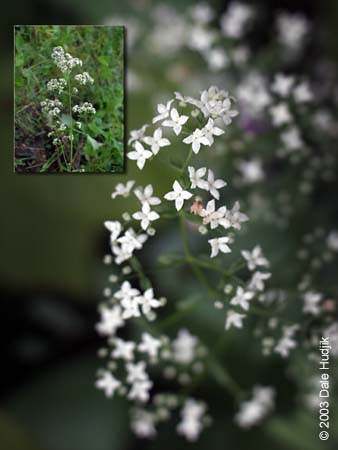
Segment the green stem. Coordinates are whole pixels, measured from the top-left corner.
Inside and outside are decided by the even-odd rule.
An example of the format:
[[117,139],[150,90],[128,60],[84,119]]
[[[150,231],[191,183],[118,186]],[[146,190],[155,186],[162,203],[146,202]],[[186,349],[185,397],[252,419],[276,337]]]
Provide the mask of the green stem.
[[68,81],[68,87],[69,101],[69,105],[70,125],[70,132],[69,136],[70,142],[70,162],[69,160],[70,171],[72,170],[73,156],[73,127],[72,108],[71,89],[71,85],[70,76],[69,74]]

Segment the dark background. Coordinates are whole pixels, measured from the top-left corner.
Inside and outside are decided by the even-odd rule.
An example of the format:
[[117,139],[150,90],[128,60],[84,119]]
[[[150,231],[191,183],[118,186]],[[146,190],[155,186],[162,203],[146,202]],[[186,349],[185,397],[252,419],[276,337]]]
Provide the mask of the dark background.
[[[1,357],[0,414],[0,450],[121,450],[129,448],[191,448],[184,440],[166,440],[168,434],[160,441],[150,444],[135,441],[128,429],[128,417],[125,403],[118,400],[110,402],[92,387],[97,366],[96,351],[101,343],[94,331],[96,308],[107,272],[101,263],[103,255],[108,251],[108,241],[101,224],[106,219],[115,217],[123,211],[122,204],[111,203],[110,194],[120,176],[103,175],[80,176],[46,175],[21,175],[12,173],[13,121],[13,24],[101,24],[104,17],[119,13],[128,14],[128,4],[109,0],[97,1],[81,0],[25,1],[2,2],[1,9],[1,134],[1,231],[0,235],[2,296],[0,310]],[[270,433],[259,429],[249,433],[234,430],[233,424],[224,426],[224,421],[232,422],[231,409],[222,416],[220,412],[213,430],[207,431],[198,448],[248,448],[258,443],[260,448],[307,450],[320,448],[316,436],[306,435],[311,428],[284,430],[276,425]],[[331,57],[337,54],[338,1],[288,1],[251,2],[264,4],[266,11],[266,27],[261,30],[261,39],[265,39],[269,32],[270,17],[280,8],[305,13],[315,24],[313,31]],[[261,365],[260,374],[268,381],[271,377],[278,385],[282,363],[275,362],[265,368]],[[134,98],[128,97],[127,126],[142,124],[150,116],[145,114],[142,120],[130,108]],[[292,403],[293,392],[287,382],[279,381],[285,392],[285,399],[280,412],[287,415]],[[227,2],[213,2],[218,11],[224,10]],[[219,412],[230,399],[218,399]],[[211,389],[208,395],[216,401],[218,392]],[[224,427],[228,430],[224,441]],[[147,1],[138,3],[147,7]]]

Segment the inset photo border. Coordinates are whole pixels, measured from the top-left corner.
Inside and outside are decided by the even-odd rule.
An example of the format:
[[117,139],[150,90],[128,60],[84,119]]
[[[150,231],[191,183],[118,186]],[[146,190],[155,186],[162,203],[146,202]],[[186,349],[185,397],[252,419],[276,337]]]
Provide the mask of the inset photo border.
[[123,173],[125,168],[124,85],[124,27],[120,26],[26,25],[15,25],[14,30],[15,59],[14,86],[14,172],[22,173]]

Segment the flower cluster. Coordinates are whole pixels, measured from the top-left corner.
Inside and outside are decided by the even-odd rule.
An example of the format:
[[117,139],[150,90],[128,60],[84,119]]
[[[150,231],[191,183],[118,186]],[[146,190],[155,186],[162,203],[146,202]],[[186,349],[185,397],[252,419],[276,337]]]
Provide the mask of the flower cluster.
[[70,53],[66,53],[63,47],[59,46],[54,48],[53,48],[51,56],[54,63],[63,73],[69,73],[73,70],[72,69],[78,66],[82,67],[82,61],[78,58],[74,58]]
[[[82,125],[80,121],[74,121],[71,111],[80,115],[97,113],[95,108],[90,102],[85,102],[81,105],[75,104],[73,107],[72,94],[78,94],[78,88],[72,86],[73,79],[84,87],[87,83],[94,84],[94,79],[86,72],[73,75],[73,70],[83,65],[81,60],[73,57],[60,46],[53,48],[51,55],[52,60],[64,75],[64,78],[54,78],[48,81],[46,85],[47,90],[56,94],[62,97],[62,102],[58,98],[50,99],[46,99],[40,103],[43,113],[47,114],[49,118],[49,125],[52,130],[48,133],[48,137],[53,137],[53,144],[56,148],[57,159],[60,171],[73,171],[73,142]],[[62,116],[64,106],[68,108],[65,110],[64,119]]]

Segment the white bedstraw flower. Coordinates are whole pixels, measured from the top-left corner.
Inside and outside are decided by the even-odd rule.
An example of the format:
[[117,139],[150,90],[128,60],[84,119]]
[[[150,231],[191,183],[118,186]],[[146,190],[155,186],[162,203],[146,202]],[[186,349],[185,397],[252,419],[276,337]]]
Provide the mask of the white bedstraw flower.
[[153,337],[148,333],[147,334],[146,332],[142,334],[142,340],[139,344],[137,348],[141,352],[147,353],[151,358],[157,358],[158,354],[158,352],[162,344],[161,345],[161,340],[157,339]]
[[148,379],[148,374],[145,372],[146,364],[144,361],[141,361],[137,363],[128,363],[126,364],[127,376],[127,382],[132,384],[138,381],[144,381]]
[[301,83],[293,89],[293,93],[294,99],[297,103],[305,103],[313,100],[314,96],[308,83],[308,82],[304,81]]
[[200,434],[204,427],[203,418],[206,408],[204,404],[193,399],[188,398],[185,402],[183,407],[181,411],[181,416],[182,418],[180,422],[177,426],[177,432],[185,437],[189,441],[193,442],[197,440]]
[[243,257],[247,262],[248,269],[252,271],[256,269],[256,267],[260,266],[264,266],[268,267],[269,263],[267,259],[263,255],[261,247],[258,244],[252,251],[252,252],[245,250],[241,251],[241,253]]
[[124,321],[122,317],[122,312],[120,306],[117,305],[111,308],[106,306],[102,307],[99,312],[101,316],[100,322],[96,326],[97,332],[101,335],[114,335],[117,329],[124,325]]
[[111,196],[113,198],[111,199],[115,199],[118,196],[128,197],[132,188],[135,183],[135,181],[133,180],[129,180],[125,185],[121,183],[118,183],[115,187],[115,189]]
[[180,116],[178,112],[174,107],[170,112],[170,119],[163,122],[163,126],[174,128],[173,129],[176,135],[178,135],[181,133],[183,125],[186,123],[189,118],[189,117],[184,115]]
[[250,310],[249,309],[249,301],[254,297],[255,293],[250,291],[246,291],[240,286],[238,286],[236,291],[236,295],[231,299],[230,304],[233,305],[237,305],[244,309],[246,311]]
[[264,285],[264,281],[265,281],[271,277],[271,273],[265,273],[257,271],[253,275],[249,283],[248,288],[249,290],[258,291],[263,291],[265,286]]
[[291,350],[297,346],[297,343],[294,337],[295,333],[299,328],[299,324],[294,324],[296,325],[285,326],[283,327],[283,331],[282,335],[274,349],[274,352],[279,354],[283,357],[285,358],[289,355],[290,351]]
[[136,400],[142,402],[146,402],[148,401],[150,396],[149,391],[152,388],[153,384],[149,379],[142,381],[136,381],[132,386],[128,394],[128,399],[132,400]]
[[152,288],[148,288],[141,296],[138,296],[136,300],[141,307],[142,311],[145,315],[149,314],[153,308],[157,308],[161,305],[160,301],[154,298],[154,293]]
[[183,143],[188,144],[192,144],[192,149],[195,154],[198,154],[200,149],[201,145],[209,146],[209,141],[207,137],[205,135],[203,130],[197,128],[193,133],[184,139],[183,138]]
[[136,130],[132,130],[130,133],[130,137],[128,141],[128,145],[131,145],[133,142],[141,140],[144,138],[146,129],[150,126],[146,124],[141,127],[141,128]]
[[164,104],[158,104],[157,106],[157,110],[159,114],[153,118],[152,122],[155,123],[159,121],[163,120],[169,117],[169,113],[170,111],[171,105],[174,100],[173,99]]
[[181,329],[178,333],[176,338],[172,342],[173,358],[177,363],[187,365],[193,361],[195,357],[196,347],[198,343],[198,339],[194,336],[190,334],[190,332],[186,329]]
[[255,386],[253,390],[253,399],[245,401],[241,403],[239,411],[235,416],[235,422],[241,427],[245,429],[251,428],[251,427],[260,423],[274,407],[274,397],[275,393],[273,388],[269,387]]
[[203,131],[206,137],[209,142],[208,146],[212,146],[214,142],[214,136],[219,136],[223,134],[224,134],[224,130],[223,130],[220,128],[215,126],[215,123],[213,119],[211,118],[210,117],[207,123],[203,129]]
[[207,169],[205,167],[195,170],[195,168],[191,166],[188,167],[189,176],[191,184],[191,189],[199,188],[202,189],[207,189],[208,185],[207,181],[201,178],[205,176],[206,172]]
[[191,198],[193,194],[188,191],[183,190],[183,189],[180,184],[176,179],[173,184],[173,191],[169,192],[165,194],[164,198],[169,201],[175,201],[175,206],[177,211],[180,211],[182,208],[185,200],[187,200]]
[[118,221],[105,221],[104,224],[105,228],[111,233],[110,238],[111,243],[115,242],[119,235],[120,235],[122,228],[122,226],[120,222]]
[[231,328],[232,327],[238,328],[242,328],[243,326],[243,319],[247,316],[244,314],[240,314],[233,310],[229,310],[227,313],[225,325],[225,329],[227,330]]
[[156,436],[155,422],[155,418],[154,414],[152,414],[143,409],[138,408],[138,409],[134,411],[133,417],[131,423],[131,428],[135,435],[141,438],[151,438]]
[[159,214],[154,211],[151,211],[150,206],[146,201],[142,206],[142,211],[139,211],[133,214],[133,218],[139,221],[141,221],[141,229],[146,230],[150,224],[150,222],[157,220],[160,217]]
[[117,359],[120,358],[125,360],[126,361],[132,361],[134,358],[134,352],[136,344],[132,341],[124,341],[123,339],[117,338],[114,342],[115,347],[111,354],[112,357]]
[[147,234],[141,233],[143,234],[136,234],[136,232],[131,228],[129,228],[125,233],[125,234],[117,239],[117,241],[122,247],[125,251],[131,254],[136,250],[140,250],[143,246],[144,242],[148,239]]
[[117,388],[121,387],[121,382],[114,377],[109,371],[104,371],[99,375],[99,379],[98,379],[95,384],[97,388],[103,390],[106,396],[111,398],[114,394]]
[[220,179],[215,180],[214,172],[210,169],[208,171],[207,186],[205,189],[209,191],[212,196],[218,200],[219,200],[220,194],[219,194],[218,190],[222,188],[227,184],[224,180]]
[[264,179],[265,174],[262,166],[262,162],[259,158],[255,158],[247,161],[243,160],[239,163],[239,164],[238,168],[241,173],[243,180],[242,181],[247,184],[250,184],[255,183]]
[[210,224],[211,229],[213,229],[217,228],[220,223],[221,219],[225,217],[224,216],[226,212],[226,207],[224,206],[220,208],[217,211],[215,208],[215,200],[211,200],[207,203],[206,207],[201,210],[199,215],[203,218],[203,224],[205,225]]
[[115,263],[118,265],[122,264],[124,262],[130,258],[132,257],[132,255],[124,246],[112,245],[111,250],[112,248],[112,252],[115,256]]
[[148,136],[144,137],[143,141],[152,148],[151,149],[151,150],[154,155],[157,155],[161,147],[169,146],[171,144],[169,140],[167,138],[163,138],[162,135],[162,130],[161,128],[157,128],[154,133],[152,137]]
[[270,113],[272,118],[272,122],[274,126],[278,127],[291,122],[292,120],[292,116],[289,109],[288,105],[285,103],[281,103],[277,105],[270,108]]
[[150,205],[158,205],[162,202],[161,201],[158,197],[153,197],[153,187],[150,183],[142,190],[141,186],[134,190],[134,192],[136,196],[142,204],[146,202]]
[[316,316],[320,313],[320,303],[322,299],[322,294],[317,292],[310,291],[305,293],[304,297],[304,301],[303,312],[311,315]]
[[227,244],[228,243],[229,243],[230,238],[228,237],[219,237],[221,238],[216,238],[208,240],[209,243],[211,247],[211,253],[210,257],[212,258],[217,256],[220,250],[223,253],[227,253],[231,252],[231,250]]
[[282,142],[287,150],[294,151],[303,147],[304,143],[301,137],[300,131],[297,127],[293,126],[287,130],[282,133],[281,133],[280,137]]
[[293,76],[288,76],[281,73],[279,73],[275,75],[274,81],[271,87],[272,92],[282,97],[288,97],[294,84],[295,80]]
[[135,150],[128,153],[127,156],[129,159],[138,161],[137,162],[137,166],[141,171],[144,167],[146,160],[152,157],[153,155],[151,151],[145,149],[142,144],[138,141],[136,141],[134,145]]

